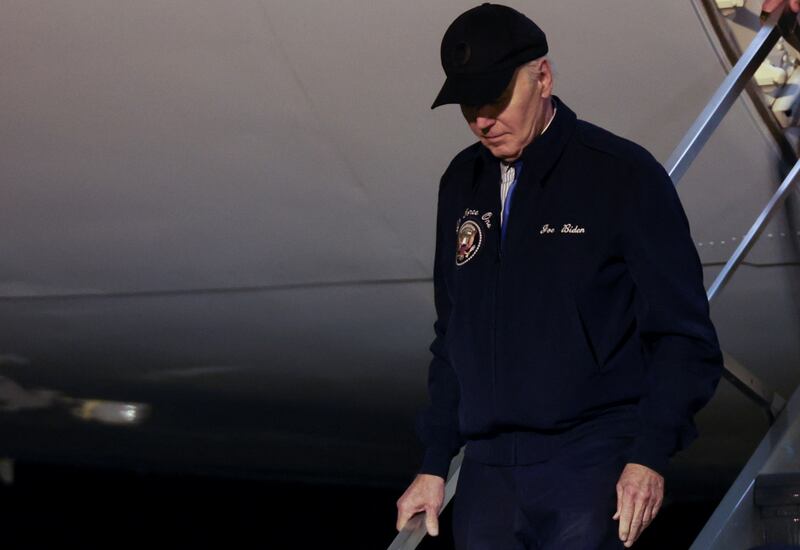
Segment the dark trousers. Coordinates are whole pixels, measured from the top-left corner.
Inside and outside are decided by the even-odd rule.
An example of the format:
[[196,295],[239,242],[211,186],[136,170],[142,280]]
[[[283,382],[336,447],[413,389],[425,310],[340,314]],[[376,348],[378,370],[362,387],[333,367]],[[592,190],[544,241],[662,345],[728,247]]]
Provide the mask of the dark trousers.
[[611,519],[616,510],[616,483],[625,465],[625,454],[633,441],[632,437],[604,437],[596,436],[566,445],[547,461],[526,465],[504,466],[489,465],[465,459],[459,477],[454,503],[453,530],[457,550],[616,550],[625,548],[618,536],[618,521]]

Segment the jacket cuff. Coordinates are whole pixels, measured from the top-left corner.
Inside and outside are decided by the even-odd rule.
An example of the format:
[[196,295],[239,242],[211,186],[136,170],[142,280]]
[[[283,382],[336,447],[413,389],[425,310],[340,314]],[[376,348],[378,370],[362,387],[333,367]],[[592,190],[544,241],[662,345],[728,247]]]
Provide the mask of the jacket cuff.
[[628,456],[627,462],[643,465],[651,469],[664,476],[671,456],[674,451],[674,446],[668,438],[661,437],[650,434],[645,434],[637,438]]
[[422,464],[418,473],[423,474],[437,475],[446,480],[453,454],[445,447],[428,447],[424,454]]

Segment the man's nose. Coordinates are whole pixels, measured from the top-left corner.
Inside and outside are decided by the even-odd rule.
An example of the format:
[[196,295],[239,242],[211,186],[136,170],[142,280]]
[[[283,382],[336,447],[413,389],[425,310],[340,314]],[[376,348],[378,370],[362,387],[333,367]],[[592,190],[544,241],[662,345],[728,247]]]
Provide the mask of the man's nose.
[[478,116],[476,119],[476,124],[477,126],[483,134],[487,134],[496,121],[494,118],[485,116]]

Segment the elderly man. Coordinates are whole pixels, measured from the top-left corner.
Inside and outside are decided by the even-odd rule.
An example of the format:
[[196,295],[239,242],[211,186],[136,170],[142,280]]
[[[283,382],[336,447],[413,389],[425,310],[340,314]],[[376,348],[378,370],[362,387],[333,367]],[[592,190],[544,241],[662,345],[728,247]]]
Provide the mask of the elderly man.
[[663,498],[665,470],[669,457],[696,437],[692,416],[711,398],[722,371],[722,358],[703,287],[702,270],[677,193],[662,166],[642,147],[582,120],[555,95],[545,35],[531,20],[511,8],[485,3],[460,15],[445,32],[440,55],[447,79],[432,107],[456,102],[478,142],[457,154],[441,178],[438,199],[434,284],[437,315],[429,375],[430,407],[420,415],[418,430],[426,449],[419,473],[398,502],[397,529],[401,529],[413,514],[424,511],[429,534],[437,535],[445,475],[452,457],[467,444],[455,498],[453,530],[458,549],[515,549],[564,550],[630,547],[658,512]]

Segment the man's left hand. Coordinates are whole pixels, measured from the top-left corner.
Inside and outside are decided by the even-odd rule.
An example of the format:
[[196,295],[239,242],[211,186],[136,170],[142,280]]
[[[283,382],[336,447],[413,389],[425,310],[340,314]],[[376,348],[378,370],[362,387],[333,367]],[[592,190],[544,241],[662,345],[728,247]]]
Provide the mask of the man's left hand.
[[664,478],[652,469],[639,464],[629,463],[625,467],[616,485],[617,497],[617,510],[612,519],[619,520],[619,536],[626,548],[631,547],[641,533],[650,523],[658,512],[663,501],[664,487]]

